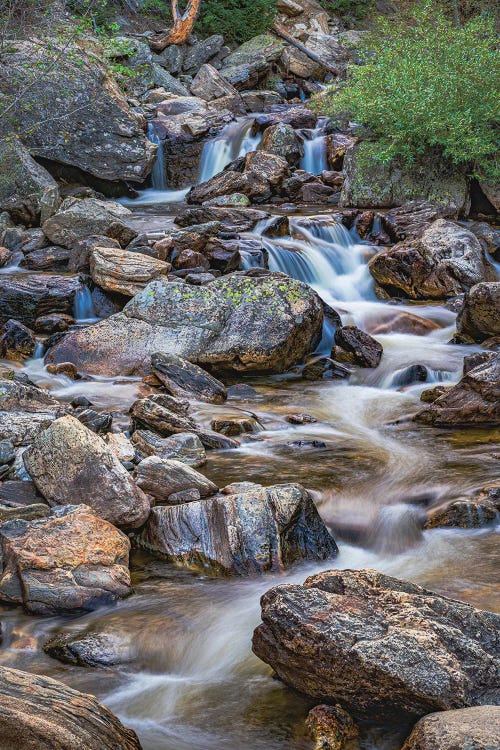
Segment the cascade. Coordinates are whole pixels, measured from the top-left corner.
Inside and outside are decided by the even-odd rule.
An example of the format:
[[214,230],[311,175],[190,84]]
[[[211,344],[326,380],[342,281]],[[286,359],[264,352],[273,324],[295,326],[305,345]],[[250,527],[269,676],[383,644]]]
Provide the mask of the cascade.
[[217,137],[205,143],[202,151],[198,182],[202,183],[210,179],[222,171],[232,161],[256,149],[262,139],[260,134],[252,135],[252,130],[254,123],[254,118],[243,117],[226,125]]
[[82,284],[80,288],[76,291],[74,300],[73,309],[74,318],[78,322],[95,322],[98,318],[94,306],[90,289],[86,285]]
[[327,145],[325,129],[327,118],[321,118],[318,122],[318,127],[314,129],[306,129],[302,130],[304,154],[300,162],[300,168],[317,176],[328,169],[327,150]]
[[153,190],[159,190],[163,191],[167,190],[167,186],[164,155],[162,142],[155,130],[154,123],[148,123],[148,139],[157,146],[158,150],[151,174],[151,183]]

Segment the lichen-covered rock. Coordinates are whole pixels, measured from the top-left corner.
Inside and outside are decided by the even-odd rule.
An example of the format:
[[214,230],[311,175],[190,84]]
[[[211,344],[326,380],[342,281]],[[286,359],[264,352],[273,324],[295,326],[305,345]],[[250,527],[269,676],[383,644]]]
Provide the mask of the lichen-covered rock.
[[104,290],[121,294],[132,297],[140,291],[151,281],[167,274],[170,270],[170,264],[147,255],[110,247],[97,247],[90,252],[90,270],[93,281]]
[[154,353],[151,359],[151,366],[153,374],[159,379],[168,392],[177,397],[184,398],[190,397],[195,399],[212,403],[223,403],[227,397],[227,393],[224,384],[196,365],[174,354]]
[[139,544],[150,551],[155,552],[178,564],[229,575],[249,575],[282,570],[298,560],[325,560],[338,554],[336,544],[323,523],[309,494],[298,483],[264,488],[259,486],[235,488],[236,494],[228,494],[181,505],[156,507],[138,540]]
[[393,296],[405,296],[415,299],[444,299],[455,296],[469,289],[480,282],[493,279],[495,275],[492,267],[486,262],[483,250],[476,236],[466,228],[447,220],[437,219],[419,237],[401,242],[376,254],[369,260],[369,268],[377,283]]
[[17,519],[3,523],[0,527],[0,601],[13,605],[21,605],[31,614],[52,614],[93,609],[130,593],[130,580],[128,561],[130,543],[127,537],[110,523],[96,516],[87,505],[71,506],[67,505],[53,509],[49,517],[29,521]]
[[143,492],[137,488],[126,470],[104,440],[86,427],[71,415],[55,420],[45,431],[39,433],[31,446],[23,455],[25,466],[38,489],[51,506],[72,503],[82,503],[91,507],[96,514],[115,525],[127,528],[136,528],[144,523],[149,513],[149,502]]
[[500,656],[498,642],[500,616],[441,596],[414,584],[372,571],[334,570],[312,576],[303,585],[289,584],[274,587],[261,598],[263,623],[254,631],[253,651],[271,666],[286,684],[311,697],[333,703],[338,702],[355,717],[380,722],[386,719],[418,717],[430,712],[497,702],[500,696],[497,675]]
[[303,359],[317,344],[321,335],[323,316],[321,300],[307,285],[280,273],[270,273],[255,268],[255,272],[236,272],[200,287],[157,281],[152,282],[126,305],[122,313],[116,314],[97,324],[69,333],[48,352],[46,362],[73,362],[80,373],[103,375],[148,374],[152,354],[163,351],[178,355],[200,366],[209,365],[216,371],[259,372],[282,372]]
[[402,750],[458,750],[496,750],[500,745],[500,705],[485,705],[445,711],[429,714],[418,721],[403,746]]
[[134,731],[124,727],[118,719],[92,696],[78,692],[50,678],[0,666],[0,736],[3,750],[10,750],[21,747],[25,750],[103,750],[141,750],[141,746]]
[[77,242],[87,239],[91,235],[103,235],[119,241],[121,245],[125,246],[137,236],[137,232],[129,227],[124,221],[131,213],[128,209],[115,202],[101,200],[94,198],[67,198],[61,205],[56,213],[44,222],[42,228],[48,239],[55,244],[70,248],[74,247]]
[[500,281],[479,283],[472,287],[465,295],[463,306],[457,317],[457,333],[471,336],[477,341],[482,341],[490,337],[500,336]]

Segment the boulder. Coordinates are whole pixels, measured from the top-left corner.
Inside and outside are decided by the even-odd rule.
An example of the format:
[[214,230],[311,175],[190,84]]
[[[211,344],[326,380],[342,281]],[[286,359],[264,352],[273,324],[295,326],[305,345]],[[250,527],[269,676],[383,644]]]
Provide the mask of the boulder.
[[496,676],[499,656],[497,636],[500,616],[436,594],[417,585],[372,571],[334,570],[311,576],[303,585],[289,584],[274,587],[261,598],[263,623],[254,631],[253,651],[270,666],[286,684],[310,697],[333,703],[338,702],[356,718],[378,722],[395,719],[399,722],[435,711],[485,704],[497,701],[499,688]]
[[222,196],[232,195],[236,193],[247,196],[254,202],[265,202],[272,196],[272,191],[268,182],[264,176],[253,170],[240,172],[227,168],[210,179],[191,188],[186,198],[187,202],[193,204],[200,204],[213,201]]
[[344,158],[347,151],[354,146],[356,140],[351,136],[339,133],[334,133],[327,136],[326,140],[327,148],[327,157],[329,166],[333,170],[342,170],[343,168]]
[[278,124],[288,124],[295,130],[306,128],[314,128],[317,122],[317,116],[312,110],[303,104],[291,106],[288,104],[276,105],[269,108],[269,110],[262,114],[258,114],[255,119],[255,123],[263,130],[268,127]]
[[109,247],[99,247],[92,250],[90,254],[90,270],[93,281],[99,286],[106,291],[118,293],[132,297],[140,291],[152,280],[167,275],[171,268],[170,264],[143,254]]
[[81,693],[54,679],[0,666],[0,733],[3,750],[21,747],[26,750],[95,750],[141,750],[141,746],[134,731],[124,727],[118,719],[93,696]]
[[281,123],[268,127],[264,132],[258,150],[277,155],[284,159],[291,165],[297,164],[300,159],[303,155],[304,151],[302,142],[290,125]]
[[174,434],[167,438],[162,438],[148,430],[136,430],[131,437],[132,443],[140,455],[147,456],[157,456],[163,459],[173,459],[184,463],[195,468],[201,466],[207,462],[205,449],[198,436],[192,433],[180,433]]
[[76,666],[91,667],[108,667],[133,661],[134,652],[130,638],[113,628],[113,632],[89,632],[78,635],[69,633],[56,635],[44,644],[43,649],[49,656],[62,662]]
[[129,210],[117,203],[110,201],[105,201],[95,198],[66,198],[57,212],[43,223],[42,228],[48,239],[55,244],[70,248],[74,247],[77,242],[85,240],[91,235],[103,235],[116,240],[124,247],[137,236],[137,232],[129,227],[124,220],[132,214]]
[[130,543],[127,537],[108,522],[96,516],[87,505],[69,506],[54,508],[49,517],[29,521],[18,519],[3,523],[0,528],[0,601],[13,605],[22,605],[28,613],[49,615],[74,611],[89,610],[130,594],[130,579],[128,561]]
[[406,165],[400,159],[393,159],[388,164],[371,158],[371,143],[364,142],[352,146],[346,151],[344,161],[344,182],[341,195],[341,205],[354,207],[389,208],[402,205],[412,201],[426,201],[454,207],[452,213],[467,216],[470,205],[467,168],[454,165],[432,151],[421,156],[410,165]]
[[36,345],[36,341],[33,332],[23,324],[15,320],[9,320],[0,328],[0,356],[10,359],[22,360],[33,355]]
[[418,721],[403,746],[402,750],[458,750],[497,750],[500,744],[500,706],[494,705],[485,705],[439,712],[427,715]]
[[[58,47],[57,42],[45,45],[34,42],[15,42],[4,57],[0,77],[0,93],[4,95],[6,103],[14,103],[3,124],[10,130],[22,133],[24,144],[30,153],[53,163],[75,168],[103,181],[123,181],[142,182],[151,170],[155,155],[155,148],[147,139],[144,132],[145,120],[131,111],[124,96],[115,82],[108,74],[106,65],[94,52],[90,53],[72,37],[71,47]],[[40,118],[40,110],[45,115]]]
[[222,35],[218,34],[214,34],[202,40],[197,42],[187,49],[182,64],[182,70],[186,73],[194,74],[206,63],[218,54],[224,45],[224,39]]
[[270,70],[272,65],[280,56],[285,46],[283,42],[271,34],[267,33],[254,37],[243,44],[225,58],[221,73],[230,83],[238,89],[253,89],[264,79]]
[[48,427],[57,418],[55,414],[49,411],[31,412],[18,412],[0,411],[0,439],[9,439],[17,447],[30,445],[40,431]]
[[147,374],[150,368],[151,355],[157,352],[170,352],[201,366],[210,365],[215,371],[258,372],[282,372],[303,359],[317,344],[321,335],[323,316],[321,300],[309,286],[280,273],[271,273],[256,269],[252,272],[237,272],[198,287],[160,281],[152,282],[126,305],[123,311],[96,324],[67,334],[48,351],[46,363],[73,361],[80,373],[107,375]]
[[199,69],[192,81],[190,88],[192,94],[206,101],[210,101],[225,96],[238,96],[237,89],[218,72],[212,65],[204,64]]
[[46,274],[40,275],[30,274],[12,276],[0,275],[0,324],[12,318],[28,326],[32,326],[38,317],[54,313],[71,314],[73,310],[76,293],[84,288],[78,277],[65,276]]
[[460,498],[448,504],[444,507],[440,506],[429,511],[425,524],[425,528],[479,528],[497,520],[500,512],[500,484],[496,483],[484,488],[481,492],[471,498]]
[[131,407],[130,411],[135,425],[148,428],[164,436],[196,430],[196,423],[187,413],[187,402],[180,402],[173,398],[162,394],[158,394],[148,398],[141,398],[136,400]]
[[31,252],[24,257],[20,265],[31,270],[38,271],[65,271],[68,267],[72,252],[67,248],[56,246],[48,246]]
[[357,365],[363,367],[373,368],[378,366],[382,358],[383,348],[373,337],[361,330],[355,326],[341,326],[336,329],[334,338],[335,344],[332,350],[332,357],[341,362]]
[[[326,61],[330,65],[336,68],[339,72],[345,68],[349,55],[346,47],[340,43],[338,35],[331,35],[327,33],[313,33],[301,38],[305,46],[321,59]],[[291,46],[286,48],[284,55],[284,64],[289,75],[305,79],[312,78],[316,80],[324,80],[327,70],[319,63],[295,47]]]
[[470,336],[480,342],[490,337],[500,336],[500,281],[479,283],[471,287],[465,294],[463,306],[457,317],[457,333]]
[[137,488],[125,469],[103,439],[88,429],[78,420],[69,415],[55,421],[45,430],[39,433],[31,446],[23,455],[25,466],[38,489],[51,506],[62,505],[69,501],[88,505],[102,518],[118,526],[133,528],[141,526],[149,515],[149,503],[143,492]]
[[325,560],[338,554],[336,545],[323,523],[309,494],[298,483],[265,488],[255,485],[238,493],[225,495],[180,505],[153,508],[148,524],[138,538],[138,543],[149,551],[157,553],[178,564],[229,575],[248,575],[281,570],[300,560]]
[[0,141],[0,212],[7,211],[15,222],[29,226],[39,224],[41,220],[45,220],[56,209],[60,199],[58,186],[56,182],[47,171],[32,158],[27,150],[15,136],[9,136]]
[[65,411],[65,406],[61,404],[53,397],[48,392],[29,383],[22,383],[14,379],[0,378],[0,412],[24,412],[34,414],[34,413],[45,412],[53,415],[56,417],[61,416]]
[[226,389],[223,383],[216,379],[201,368],[174,354],[154,353],[151,359],[151,366],[153,374],[158,378],[169,393],[180,398],[191,398],[212,403],[223,403],[227,397]]
[[445,392],[416,414],[414,418],[417,422],[437,427],[454,428],[459,427],[498,426],[500,422],[500,354],[496,353],[490,360],[475,367],[467,372],[462,378],[457,385],[447,388]]
[[480,282],[495,278],[493,268],[485,261],[483,249],[474,234],[464,227],[447,220],[439,219],[434,222],[423,232],[419,238],[406,240],[378,253],[369,260],[369,268],[372,275],[380,286],[393,296],[405,296],[414,299],[444,299],[455,296],[469,289]]
[[441,218],[457,218],[456,206],[452,204],[440,204],[427,201],[411,201],[403,205],[393,208],[379,215],[383,226],[391,239],[396,242],[406,239],[413,239],[420,236],[428,227],[434,221]]
[[170,495],[187,490],[197,490],[200,497],[206,497],[217,492],[217,486],[193,468],[182,462],[175,460],[163,459],[157,456],[149,456],[139,463],[136,470],[136,483],[146,493],[153,496],[158,503],[171,504]]
[[228,232],[241,232],[250,231],[258,222],[268,217],[267,213],[261,210],[248,208],[232,207],[220,207],[216,205],[207,205],[203,206],[186,206],[180,210],[174,220],[178,226],[186,227],[195,225],[204,224],[214,221],[219,223],[220,228]]

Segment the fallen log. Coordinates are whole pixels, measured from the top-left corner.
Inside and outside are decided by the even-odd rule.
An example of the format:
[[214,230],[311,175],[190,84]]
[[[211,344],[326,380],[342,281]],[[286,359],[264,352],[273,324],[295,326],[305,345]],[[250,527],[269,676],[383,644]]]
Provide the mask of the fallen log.
[[302,43],[289,34],[283,26],[276,22],[271,29],[272,33],[283,39],[310,58],[312,60],[322,66],[326,70],[337,76],[339,73],[338,69],[319,57],[319,55],[314,52]]

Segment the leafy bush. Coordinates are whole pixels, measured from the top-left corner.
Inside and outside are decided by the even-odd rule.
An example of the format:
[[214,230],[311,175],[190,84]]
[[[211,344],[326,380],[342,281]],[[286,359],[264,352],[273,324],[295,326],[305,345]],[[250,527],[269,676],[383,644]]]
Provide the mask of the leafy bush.
[[409,162],[429,147],[438,147],[443,155],[458,163],[476,163],[491,179],[498,175],[498,131],[499,107],[498,92],[500,81],[497,42],[493,20],[490,16],[480,15],[469,20],[459,29],[428,1],[412,9],[410,20],[381,20],[366,42],[362,55],[364,65],[350,66],[347,83],[339,90],[332,90],[317,98],[314,106],[327,114],[338,116],[341,111],[368,127],[377,139],[371,149],[373,156],[382,161],[388,161],[395,156],[402,156]]
[[330,15],[342,18],[346,17],[354,19],[363,19],[374,6],[374,0],[320,0],[322,6]]
[[223,0],[202,0],[201,11],[195,28],[204,34],[222,34],[226,41],[240,43],[244,42],[257,35],[269,30],[273,23],[276,15],[276,0]]

